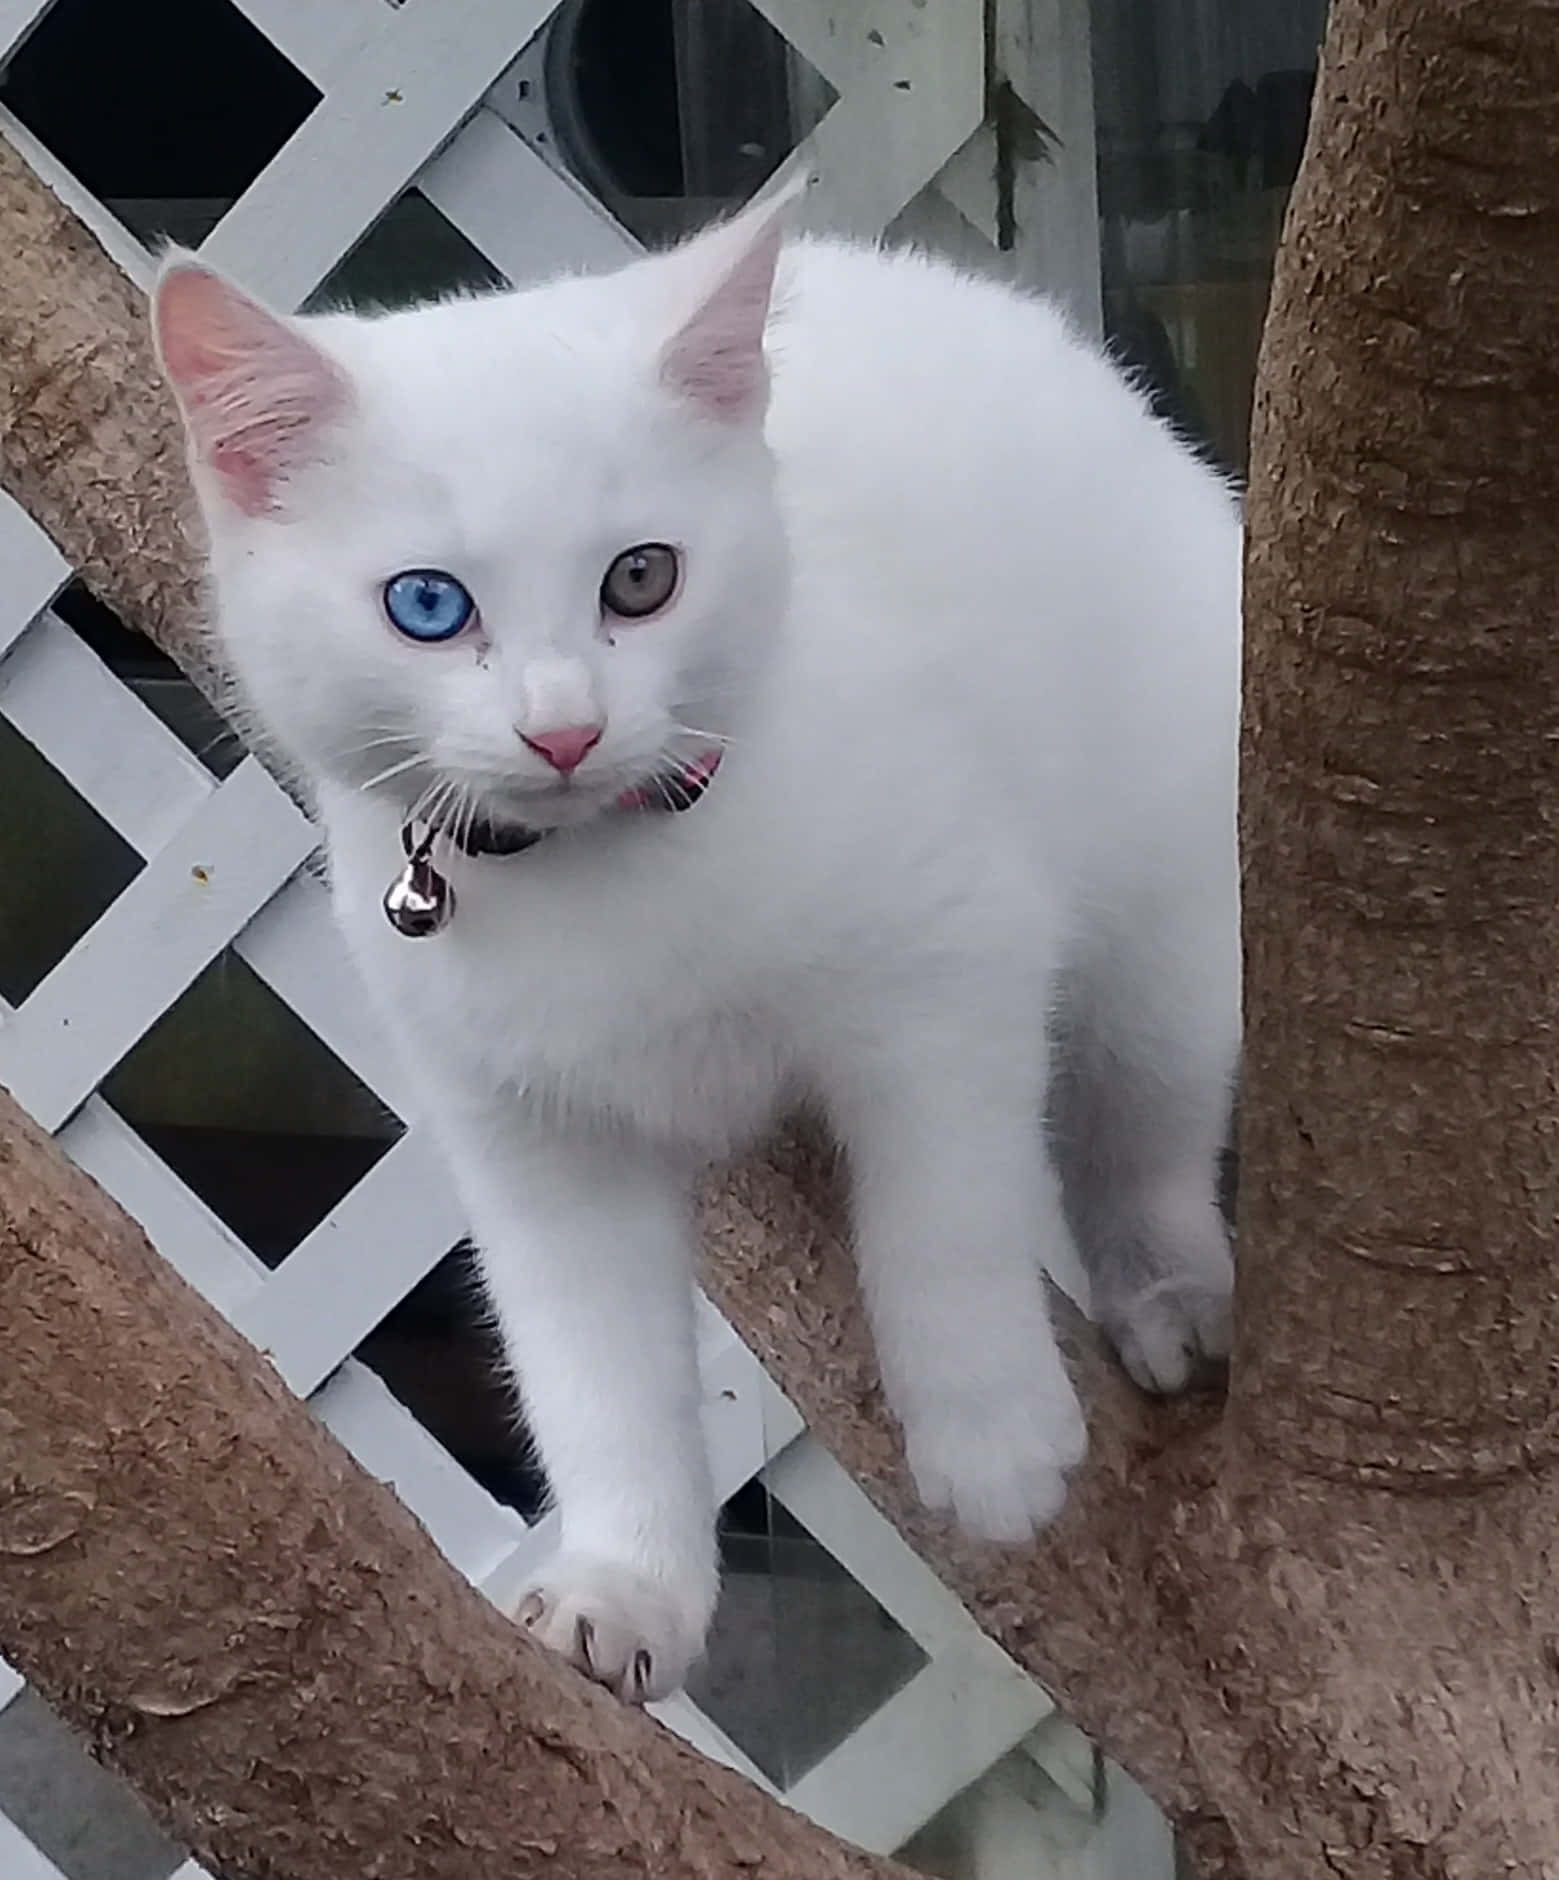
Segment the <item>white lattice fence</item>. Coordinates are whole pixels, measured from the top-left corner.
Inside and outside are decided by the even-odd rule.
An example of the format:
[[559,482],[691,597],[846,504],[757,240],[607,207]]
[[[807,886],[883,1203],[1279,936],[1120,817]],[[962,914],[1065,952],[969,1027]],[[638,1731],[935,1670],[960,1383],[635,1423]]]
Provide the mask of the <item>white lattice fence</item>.
[[[310,825],[252,758],[219,782],[51,608],[71,572],[35,524],[0,498],[0,712],[144,861],[131,882],[0,1026],[0,1080],[142,1224],[166,1257],[264,1351],[368,1469],[391,1482],[463,1573],[501,1599],[550,1539],[491,1498],[351,1353],[463,1234],[460,1210],[422,1134],[408,1129],[276,1270],[270,1272],[98,1093],[103,1080],[227,946],[373,1091],[398,1111],[398,1074],[362,1003],[308,862],[316,842]],[[547,0],[240,0],[241,8],[322,92],[321,102],[217,225],[202,250],[275,304],[298,305],[412,183],[501,271],[519,283],[563,266],[606,264],[632,251],[633,240],[513,129],[504,76],[551,12]],[[869,1848],[892,1850],[1020,1741],[1034,1746],[1063,1788],[1077,1788],[1068,1739],[1044,1696],[980,1631],[815,1441],[719,1315],[705,1304],[700,1323],[706,1430],[722,1497],[756,1477],[920,1645],[925,1667],[786,1792],[793,1805]],[[971,231],[998,221],[984,154],[984,9],[974,0],[861,0],[848,14],[813,0],[757,0],[763,14],[831,84],[839,99],[794,159],[817,172],[820,216],[864,233],[885,227],[934,184]],[[87,218],[132,277],[148,278],[148,253],[10,117],[0,128]],[[684,1696],[658,1708],[663,1720],[703,1750],[771,1786],[744,1750]],[[1091,175],[1050,220],[1069,229],[1070,299],[1085,311],[1097,300],[1097,278],[1076,279],[1077,231],[1091,215]],[[0,1871],[10,1880],[52,1880],[56,1870],[0,1814]],[[51,0],[0,0],[0,63],[47,11]],[[1047,0],[1058,46],[1079,18],[1073,0]],[[1008,33],[1029,35],[1037,0],[1007,8]],[[1161,1834],[1131,1874],[1164,1872]],[[0,1665],[0,1710],[17,1681]]]

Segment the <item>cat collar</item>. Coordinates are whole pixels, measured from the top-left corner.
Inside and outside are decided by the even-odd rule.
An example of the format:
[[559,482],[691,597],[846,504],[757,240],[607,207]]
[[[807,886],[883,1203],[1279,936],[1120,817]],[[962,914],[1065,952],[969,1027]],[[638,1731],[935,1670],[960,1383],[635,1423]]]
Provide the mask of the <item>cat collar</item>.
[[[514,856],[534,847],[556,831],[500,822],[482,814],[459,826],[408,818],[400,831],[406,862],[384,895],[384,913],[395,931],[408,938],[430,937],[448,926],[456,907],[454,886],[433,860],[440,841],[470,856]],[[721,754],[717,749],[656,776],[651,782],[628,789],[616,799],[615,809],[679,813],[699,802],[718,768]]]

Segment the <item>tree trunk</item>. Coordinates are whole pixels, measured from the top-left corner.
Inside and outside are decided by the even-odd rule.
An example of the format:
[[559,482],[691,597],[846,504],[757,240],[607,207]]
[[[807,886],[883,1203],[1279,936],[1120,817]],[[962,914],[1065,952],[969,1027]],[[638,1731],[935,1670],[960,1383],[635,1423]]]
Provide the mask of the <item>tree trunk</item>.
[[[974,1613],[1171,1810],[1202,1880],[1465,1880],[1559,1875],[1555,1288],[1547,1243],[1559,1204],[1552,1107],[1556,677],[1559,370],[1549,329],[1559,298],[1559,19],[1550,0],[1337,0],[1264,345],[1250,491],[1243,803],[1249,1040],[1244,1080],[1238,1336],[1230,1404],[1146,1405],[1074,1324],[1070,1351],[1089,1405],[1094,1449],[1059,1527],[1023,1554],[971,1546],[916,1509],[881,1399],[843,1244],[826,1151],[801,1138],[710,1183],[702,1214],[713,1291],[822,1436]],[[147,378],[139,308],[101,254],[0,145],[0,473],[118,608],[210,683],[212,663],[196,633],[170,414]],[[304,1875],[350,1848],[301,1754],[256,1790],[252,1767],[295,1723],[298,1678],[327,1706],[363,1697],[358,1661],[314,1653],[308,1626],[285,1634],[268,1671],[199,1715],[243,1718],[215,1751],[206,1725],[143,1715],[134,1735],[115,1727],[155,1658],[143,1608],[60,1570],[94,1533],[95,1508],[42,1568],[0,1548],[0,1643],[189,1834],[244,1796]],[[452,1611],[447,1569],[396,1531],[407,1580],[373,1649],[389,1653],[388,1713],[354,1721],[361,1768],[334,1763],[322,1732],[310,1749],[350,1787],[391,1796],[406,1727],[466,1742],[464,1698],[504,1663],[509,1766],[546,1771],[559,1740],[581,1819],[590,1783],[684,1837],[667,1860],[689,1860],[772,1814],[596,1701],[461,1605],[481,1662],[430,1724],[393,1682],[425,1605]],[[316,1536],[336,1639],[372,1622],[370,1585],[336,1544],[334,1476]],[[27,1441],[105,1455],[105,1398],[30,1396]],[[236,1481],[309,1480],[325,1440],[295,1406]],[[298,1601],[298,1567],[264,1531],[232,1539],[251,1603]],[[191,1610],[232,1613],[203,1512],[189,1502],[180,1565]],[[794,1823],[766,1848],[775,1874],[833,1871]],[[383,1802],[386,1832],[359,1821],[364,1847],[409,1846],[408,1814]],[[185,1389],[184,1376],[147,1365],[138,1386]],[[136,1451],[141,1425],[122,1410],[110,1440]],[[491,1778],[460,1764],[481,1819]],[[17,1347],[48,1343],[49,1319],[32,1316]],[[271,1649],[251,1622],[238,1654]]]
[[[1193,1551],[1226,1582],[1203,1630],[1217,1678],[1268,1739],[1239,1777],[1296,1852],[1282,1872],[1472,1876],[1559,1874],[1559,1600],[1555,1600],[1559,1174],[1555,1020],[1559,983],[1559,638],[1559,353],[1559,13],[1543,0],[1350,0],[1334,8],[1307,154],[1274,280],[1255,417],[1248,529],[1243,806],[1247,1026],[1239,1332],[1228,1422],[1229,1462]],[[1247,1628],[1262,1628],[1253,1681]]]

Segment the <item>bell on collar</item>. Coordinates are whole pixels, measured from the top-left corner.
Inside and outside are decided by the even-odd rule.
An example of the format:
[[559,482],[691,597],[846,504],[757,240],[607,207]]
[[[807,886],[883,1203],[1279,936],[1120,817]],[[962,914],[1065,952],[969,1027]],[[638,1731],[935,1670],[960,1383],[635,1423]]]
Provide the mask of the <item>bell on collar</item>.
[[406,865],[387,890],[383,900],[384,911],[392,926],[404,937],[419,938],[433,936],[448,925],[454,913],[455,896],[452,884],[432,865],[431,854],[435,833],[431,831],[414,847],[409,824],[403,834],[403,842],[409,852]]

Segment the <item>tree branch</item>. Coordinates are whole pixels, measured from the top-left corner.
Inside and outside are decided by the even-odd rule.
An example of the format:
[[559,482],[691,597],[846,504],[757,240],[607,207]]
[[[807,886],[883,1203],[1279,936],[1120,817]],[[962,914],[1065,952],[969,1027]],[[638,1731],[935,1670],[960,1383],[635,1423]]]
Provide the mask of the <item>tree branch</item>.
[[365,1869],[423,1880],[567,1873],[582,1880],[688,1873],[726,1880],[734,1872],[864,1880],[896,1870],[847,1848],[564,1668],[458,1576],[389,1490],[366,1475],[240,1336],[190,1289],[110,1200],[0,1092],[0,1322],[7,1327],[0,1395],[0,1643],[48,1701],[136,1786],[177,1837],[225,1871],[328,1880]]
[[175,407],[153,358],[144,299],[72,210],[50,192],[18,152],[0,135],[0,225],[5,231],[4,293],[0,320],[0,485],[48,532],[91,590],[122,618],[167,650],[220,710],[227,701],[220,660],[203,624],[200,534]]

